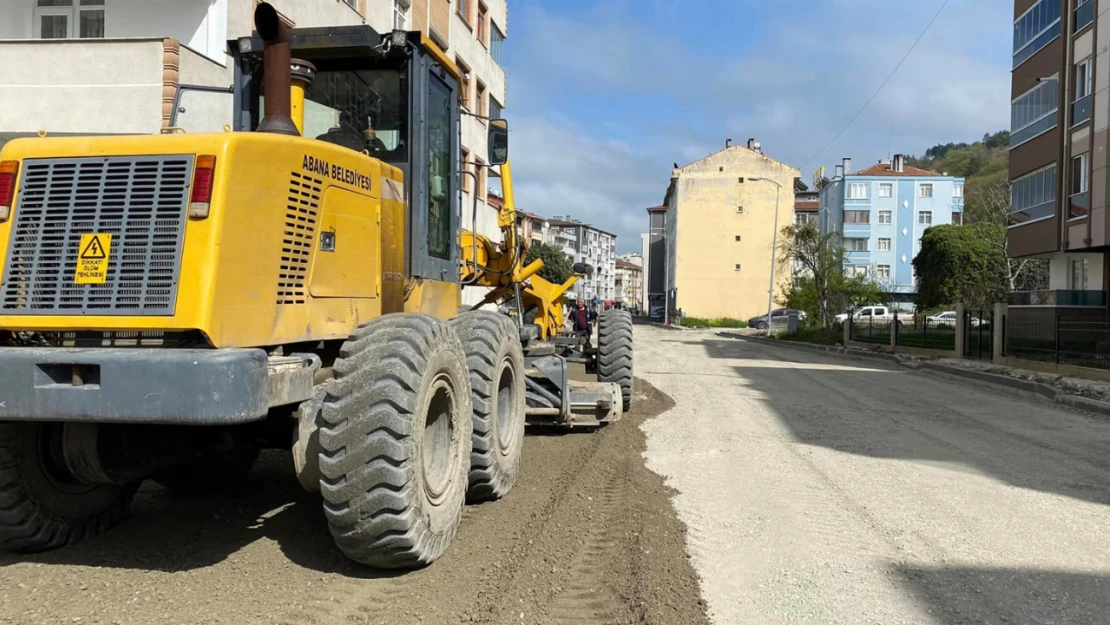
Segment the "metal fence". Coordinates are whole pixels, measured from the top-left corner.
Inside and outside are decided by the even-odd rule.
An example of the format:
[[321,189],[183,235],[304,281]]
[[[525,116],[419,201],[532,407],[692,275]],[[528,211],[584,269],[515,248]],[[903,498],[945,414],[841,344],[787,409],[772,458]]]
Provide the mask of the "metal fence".
[[1110,369],[1110,318],[1090,319],[1067,319],[1058,314],[1053,317],[1031,318],[1018,318],[1011,316],[1006,319],[1003,329],[1004,356],[1070,365]]
[[877,320],[873,317],[860,318],[858,319],[849,316],[850,329],[849,330],[849,339],[853,341],[887,345],[891,344],[890,331],[891,333],[892,322],[883,319]]
[[965,336],[963,357],[970,359],[993,360],[993,331],[995,322],[993,309],[976,311],[964,311],[964,328]]
[[944,350],[955,350],[956,323],[955,318],[950,320],[932,318],[914,313],[913,315],[898,316],[900,323],[898,328],[897,345],[914,348]]

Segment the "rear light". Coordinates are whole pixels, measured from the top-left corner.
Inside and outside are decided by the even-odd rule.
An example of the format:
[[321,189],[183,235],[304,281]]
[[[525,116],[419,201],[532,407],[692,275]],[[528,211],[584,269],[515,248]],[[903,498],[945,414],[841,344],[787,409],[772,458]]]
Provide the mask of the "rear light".
[[212,155],[201,155],[196,158],[189,209],[189,218],[202,219],[208,218],[213,187],[216,157]]
[[19,161],[0,161],[0,223],[8,221],[11,215],[14,198],[16,181],[18,176],[19,165]]

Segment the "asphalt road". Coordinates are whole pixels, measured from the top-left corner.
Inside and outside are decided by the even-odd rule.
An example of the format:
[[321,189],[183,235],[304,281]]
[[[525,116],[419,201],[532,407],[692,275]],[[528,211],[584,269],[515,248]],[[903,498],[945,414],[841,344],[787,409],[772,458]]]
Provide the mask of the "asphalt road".
[[700,577],[710,619],[717,624],[875,623],[1110,624],[1110,422],[930,374],[867,361],[845,359],[699,332],[676,332],[638,326],[635,373],[673,398],[676,407],[645,423],[647,464],[678,491],[674,505],[688,532],[687,550]]

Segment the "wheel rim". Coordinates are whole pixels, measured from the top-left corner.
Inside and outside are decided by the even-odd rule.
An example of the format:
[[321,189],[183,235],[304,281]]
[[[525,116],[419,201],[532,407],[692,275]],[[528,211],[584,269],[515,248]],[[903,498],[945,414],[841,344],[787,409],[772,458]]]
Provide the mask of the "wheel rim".
[[512,425],[515,408],[517,404],[517,388],[515,376],[511,361],[507,360],[502,363],[501,371],[498,379],[495,403],[497,413],[496,418],[498,444],[503,451],[511,447],[514,436]]
[[456,408],[453,388],[447,375],[442,373],[431,383],[430,396],[425,413],[423,436],[422,465],[424,477],[424,488],[430,500],[435,503],[442,498],[447,489],[453,464],[452,443],[455,435],[453,417]]

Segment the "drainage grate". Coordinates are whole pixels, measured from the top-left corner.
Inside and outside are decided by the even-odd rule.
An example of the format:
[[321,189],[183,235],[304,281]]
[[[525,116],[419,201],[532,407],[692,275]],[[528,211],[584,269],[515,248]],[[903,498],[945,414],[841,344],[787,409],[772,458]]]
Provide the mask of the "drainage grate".
[[[173,315],[175,307],[193,157],[189,155],[53,159],[30,159],[23,162],[20,190],[0,294],[0,313],[24,315]],[[102,284],[76,284],[74,280],[81,236],[90,233],[111,234],[106,281]]]

